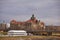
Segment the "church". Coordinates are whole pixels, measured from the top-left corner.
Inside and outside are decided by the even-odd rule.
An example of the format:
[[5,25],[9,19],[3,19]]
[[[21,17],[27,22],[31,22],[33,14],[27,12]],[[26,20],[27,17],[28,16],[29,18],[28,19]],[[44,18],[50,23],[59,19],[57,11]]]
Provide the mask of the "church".
[[45,26],[44,22],[39,21],[41,20],[36,19],[36,16],[35,18],[34,14],[31,15],[33,16],[29,19],[23,22],[19,22],[15,20],[11,20],[10,23],[10,30],[27,30],[25,31],[29,30],[33,30],[31,31],[38,30],[45,30]]

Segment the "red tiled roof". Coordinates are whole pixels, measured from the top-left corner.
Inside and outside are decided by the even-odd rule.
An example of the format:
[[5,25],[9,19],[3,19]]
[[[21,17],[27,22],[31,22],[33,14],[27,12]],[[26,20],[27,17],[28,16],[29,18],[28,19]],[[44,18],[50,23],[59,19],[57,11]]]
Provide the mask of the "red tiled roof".
[[[13,22],[15,24],[25,24],[26,22],[35,23],[37,22],[35,21],[39,21],[37,19],[31,20],[33,19],[30,19],[24,22],[18,22],[14,20],[10,21]],[[41,22],[42,25],[44,25],[44,22]]]
[[36,23],[37,20],[36,19],[32,20],[31,19],[26,21],[27,22]]
[[16,22],[16,20],[12,20],[11,22]]

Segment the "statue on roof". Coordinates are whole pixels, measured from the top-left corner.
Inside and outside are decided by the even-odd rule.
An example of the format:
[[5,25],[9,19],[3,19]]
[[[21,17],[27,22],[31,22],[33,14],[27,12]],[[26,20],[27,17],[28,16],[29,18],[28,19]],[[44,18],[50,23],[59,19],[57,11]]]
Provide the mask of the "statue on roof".
[[35,18],[33,13],[31,19],[34,20]]

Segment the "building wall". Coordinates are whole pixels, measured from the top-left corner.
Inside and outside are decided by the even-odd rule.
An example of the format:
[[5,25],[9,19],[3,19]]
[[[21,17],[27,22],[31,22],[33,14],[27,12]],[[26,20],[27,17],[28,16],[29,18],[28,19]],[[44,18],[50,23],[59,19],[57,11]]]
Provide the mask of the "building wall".
[[46,26],[46,30],[58,31],[60,31],[60,26]]
[[0,23],[0,31],[5,31],[6,29],[6,24],[2,23]]
[[20,22],[13,20],[10,22],[10,29],[16,29],[17,31],[17,29],[30,30],[43,30],[45,26],[44,23],[45,22],[40,22],[40,20],[37,20],[35,16],[34,18],[34,13],[31,18],[28,20],[24,22]]

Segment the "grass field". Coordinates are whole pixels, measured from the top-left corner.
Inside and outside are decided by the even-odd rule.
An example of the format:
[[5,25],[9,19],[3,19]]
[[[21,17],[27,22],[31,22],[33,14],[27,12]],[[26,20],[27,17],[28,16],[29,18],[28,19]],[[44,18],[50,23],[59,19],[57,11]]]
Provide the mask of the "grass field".
[[60,40],[60,37],[56,36],[19,36],[13,37],[14,36],[10,37],[0,37],[0,40]]

